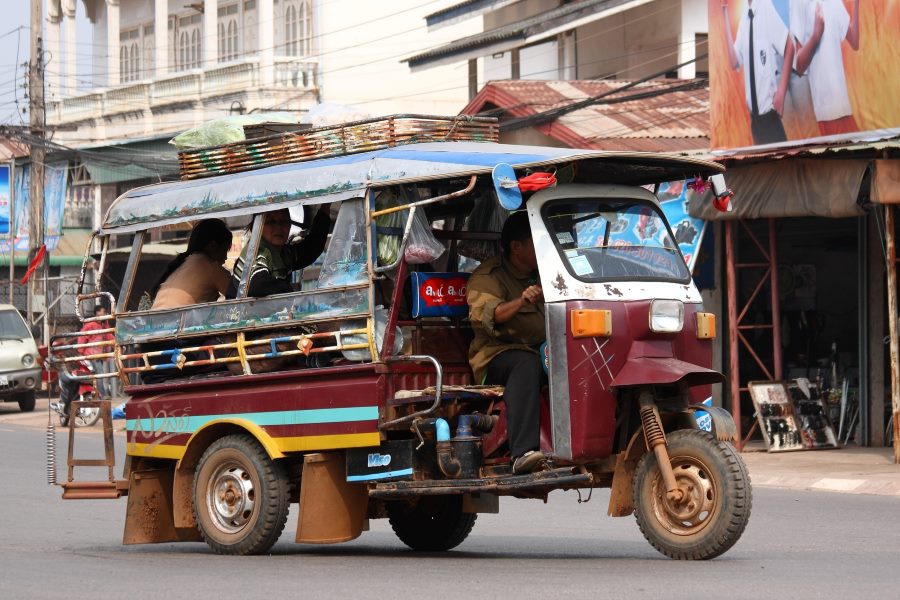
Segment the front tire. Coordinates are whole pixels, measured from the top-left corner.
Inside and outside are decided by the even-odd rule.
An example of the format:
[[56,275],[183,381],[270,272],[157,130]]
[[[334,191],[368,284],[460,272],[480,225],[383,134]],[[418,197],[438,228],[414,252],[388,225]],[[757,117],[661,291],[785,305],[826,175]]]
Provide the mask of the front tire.
[[289,486],[287,477],[280,465],[272,461],[258,442],[248,435],[230,435],[217,440],[202,455],[195,474],[193,489],[194,510],[200,533],[211,548],[219,554],[242,555],[261,554],[269,550],[283,531],[287,519],[289,504]]
[[402,542],[415,551],[444,551],[452,549],[464,541],[471,531],[477,518],[476,513],[464,513],[462,509],[462,496],[426,496],[411,502],[391,502],[386,505],[390,524],[395,533]]
[[677,502],[667,499],[665,486],[654,452],[647,452],[639,463],[633,485],[636,519],[643,534],[653,547],[670,558],[700,560],[713,558],[723,553],[736,543],[744,531],[750,516],[752,503],[752,491],[746,466],[732,445],[716,440],[712,434],[698,430],[680,430],[667,435],[668,453],[678,486],[684,494],[683,500]]
[[35,400],[35,391],[23,392],[25,393],[20,394],[17,400],[20,411],[24,413],[31,412],[34,410],[36,401]]

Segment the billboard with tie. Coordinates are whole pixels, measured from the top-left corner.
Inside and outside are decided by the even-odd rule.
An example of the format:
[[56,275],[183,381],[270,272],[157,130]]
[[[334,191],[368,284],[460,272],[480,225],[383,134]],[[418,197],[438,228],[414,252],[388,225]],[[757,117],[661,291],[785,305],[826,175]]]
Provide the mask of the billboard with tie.
[[709,0],[709,58],[711,110],[711,146],[715,149],[730,149],[766,145],[778,145],[817,138],[830,141],[859,137],[859,132],[886,130],[884,136],[900,134],[900,78],[897,74],[900,63],[900,2],[891,0]]

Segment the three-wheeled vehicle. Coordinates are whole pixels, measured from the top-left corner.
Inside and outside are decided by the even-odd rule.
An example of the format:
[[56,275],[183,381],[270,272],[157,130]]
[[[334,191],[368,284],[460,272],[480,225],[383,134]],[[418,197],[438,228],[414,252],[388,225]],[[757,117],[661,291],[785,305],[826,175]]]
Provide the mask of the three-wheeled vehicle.
[[[472,136],[469,141],[417,142],[139,188],[126,193],[111,206],[97,235],[106,254],[112,239],[133,236],[130,259],[116,297],[107,289],[80,294],[79,304],[102,296],[113,305],[115,352],[95,355],[114,358],[130,399],[126,405],[127,457],[122,480],[114,477],[108,404],[103,407],[109,480],[79,481],[74,469],[99,462],[73,457],[71,442],[63,498],[127,498],[125,544],[204,540],[216,553],[257,554],[267,551],[282,534],[290,505],[299,503],[298,543],[335,543],[357,538],[372,518],[388,518],[399,539],[415,550],[453,549],[469,535],[478,513],[498,512],[500,496],[544,499],[552,491],[611,487],[610,516],[634,515],[646,539],[663,554],[678,559],[710,559],[729,549],[743,533],[751,511],[751,486],[746,467],[732,445],[735,427],[727,411],[701,404],[722,376],[709,368],[716,318],[702,309],[701,298],[653,192],[653,183],[721,177],[719,164],[668,155],[502,145]],[[525,475],[512,473],[507,436],[504,388],[476,384],[467,357],[472,334],[465,300],[468,271],[497,250],[499,225],[508,213],[496,200],[511,208],[527,211],[537,254],[545,304],[547,386],[542,390],[541,445],[548,458],[543,470]],[[244,232],[244,256],[256,256],[267,212],[330,203],[331,235],[320,264],[306,270],[292,293],[249,298],[249,268],[242,272],[235,299],[154,311],[138,305],[147,283],[134,278],[151,231],[215,217]],[[554,175],[556,185],[520,196],[516,180],[536,171]],[[711,415],[711,432],[699,428],[693,414],[701,409]],[[53,347],[61,352],[82,347],[70,340]]]

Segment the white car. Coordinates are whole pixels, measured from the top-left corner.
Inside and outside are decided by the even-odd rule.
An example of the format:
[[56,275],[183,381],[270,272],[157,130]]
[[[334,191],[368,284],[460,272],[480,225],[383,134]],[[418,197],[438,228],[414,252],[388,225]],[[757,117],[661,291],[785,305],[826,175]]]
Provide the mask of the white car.
[[14,306],[7,304],[0,304],[0,401],[17,401],[22,412],[31,412],[35,406],[35,390],[41,385],[41,371],[38,362],[38,349],[25,321]]

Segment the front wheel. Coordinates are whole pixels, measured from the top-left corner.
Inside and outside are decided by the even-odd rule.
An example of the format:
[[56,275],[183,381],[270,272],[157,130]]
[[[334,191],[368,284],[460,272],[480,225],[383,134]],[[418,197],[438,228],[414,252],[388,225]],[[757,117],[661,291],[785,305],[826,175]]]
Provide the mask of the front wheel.
[[19,407],[21,412],[30,412],[34,410],[36,401],[35,400],[35,391],[29,391],[23,393],[19,395],[17,399]]
[[677,484],[683,495],[678,502],[667,498],[665,483],[660,472],[655,454],[651,451],[643,457],[636,471],[633,486],[636,519],[643,534],[653,547],[665,555],[675,559],[711,559],[727,551],[742,535],[751,514],[752,491],[746,466],[732,445],[718,441],[708,432],[697,430],[680,430],[667,435],[667,449]]
[[462,509],[462,496],[426,496],[414,501],[387,502],[387,512],[392,529],[401,541],[414,550],[423,551],[444,551],[452,549],[464,541],[471,531],[478,515],[474,513],[464,513]]
[[196,520],[203,538],[214,551],[221,554],[244,555],[265,553],[277,540],[286,524],[289,504],[289,488],[288,479],[281,466],[270,459],[260,444],[249,435],[231,435],[219,439],[209,446],[200,459],[193,483],[193,498]]

